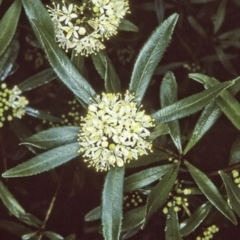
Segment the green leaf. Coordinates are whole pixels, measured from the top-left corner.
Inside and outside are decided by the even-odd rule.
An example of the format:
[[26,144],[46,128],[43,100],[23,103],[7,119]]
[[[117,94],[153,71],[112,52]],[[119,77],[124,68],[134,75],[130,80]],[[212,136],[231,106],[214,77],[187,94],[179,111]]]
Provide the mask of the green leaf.
[[143,206],[136,208],[125,213],[123,219],[122,231],[128,231],[138,226],[142,225],[143,221],[144,221],[145,213],[145,207]]
[[34,29],[34,25],[33,21],[36,21],[39,25],[44,26],[44,28],[51,36],[53,38],[55,37],[55,33],[53,21],[51,19],[45,7],[40,0],[28,1],[30,0],[22,0],[25,12],[28,18],[30,23],[32,26],[36,36],[39,40],[39,36],[37,33],[35,27]]
[[124,192],[128,192],[136,190],[143,187],[147,186],[155,181],[159,179],[168,172],[169,169],[172,169],[172,164],[168,164],[166,165],[154,167],[140,171],[125,178],[124,183]]
[[121,19],[121,21],[118,27],[118,30],[122,31],[126,31],[137,32],[139,31],[138,27],[130,21],[126,19]]
[[[239,131],[240,129],[240,104],[229,91],[226,90],[220,94],[216,100],[216,102],[222,111],[228,118]],[[219,81],[211,77],[201,74],[192,74],[188,75],[195,80],[199,81],[204,82],[206,88],[212,87],[218,84],[220,82]],[[238,82],[240,81],[240,77],[238,78],[233,80],[233,81]]]
[[43,153],[35,157],[34,157],[28,161],[21,164],[3,173],[2,176],[6,178],[16,177],[20,177],[29,176],[41,173],[52,169],[63,164],[76,157],[79,155],[78,151],[80,147],[79,143],[72,143],[62,146],[58,147]]
[[97,55],[93,54],[91,55],[94,65],[99,74],[104,80],[105,84],[105,88],[107,92],[110,92],[117,93],[121,91],[120,82],[112,63],[107,54],[106,51],[103,50],[96,54]]
[[209,213],[212,207],[213,206],[209,203],[211,202],[206,202],[196,209],[192,215],[188,218],[183,221],[180,225],[180,230],[181,234],[183,237],[187,236],[191,233],[194,232],[197,227],[205,220]]
[[0,22],[0,30],[1,28],[0,35],[0,56],[3,54],[12,40],[14,35],[16,31],[17,26],[22,7],[21,2],[20,0],[15,0],[14,2],[5,13]]
[[122,221],[122,214],[123,192],[124,169],[124,167],[120,168],[116,167],[111,169],[110,169],[107,174],[104,184],[104,186],[102,196],[102,219],[103,231],[104,239],[107,240],[118,240],[120,236]]
[[4,185],[0,180],[0,197],[3,203],[8,210],[11,214],[18,218],[20,218],[21,214],[24,214],[25,212],[25,211],[20,205],[14,197]]
[[226,2],[227,2],[226,0],[222,0],[219,5],[214,21],[214,34],[216,34],[222,25],[224,21],[226,10]]
[[135,62],[132,74],[129,88],[130,92],[134,92],[136,96],[136,100],[140,106],[140,104],[148,86],[155,69],[162,57],[166,49],[170,42],[172,34],[178,18],[178,14],[173,14],[159,26],[153,34],[149,38],[141,50]]
[[219,171],[219,174],[221,177],[225,186],[227,193],[229,202],[228,200],[228,202],[231,207],[236,214],[240,217],[240,189],[232,180],[227,174],[222,171]]
[[173,104],[158,111],[153,114],[152,115],[156,122],[167,122],[182,118],[194,113],[195,113],[200,110],[208,104],[213,100],[224,90],[230,86],[234,84],[234,82],[230,81],[229,81],[217,85],[208,89],[204,91],[185,98],[181,100],[180,100]]
[[23,92],[25,92],[33,89],[49,82],[56,78],[56,74],[55,73],[52,69],[53,68],[49,68],[47,69],[42,71],[38,73],[37,74],[30,77],[24,81],[19,84],[18,83],[18,88]]
[[238,136],[236,140],[234,142],[231,148],[230,153],[230,158],[229,165],[234,164],[240,162],[240,136]]
[[[160,97],[161,107],[163,108],[175,103],[177,100],[177,85],[175,77],[173,73],[171,72],[167,72],[164,76],[161,86],[160,91]],[[170,135],[174,143],[180,154],[182,153],[182,146],[181,139],[180,128],[179,124],[177,120],[167,123]]]
[[0,58],[0,81],[4,81],[9,75],[11,75],[14,64],[18,55],[19,49],[19,43],[18,41],[13,39],[13,40],[7,48],[3,55]]
[[214,124],[221,115],[222,113],[221,111],[215,102],[214,102],[207,105],[199,118],[196,124],[189,140],[183,152],[185,154],[184,155],[194,146],[195,146],[204,135]]
[[51,240],[64,240],[64,238],[60,235],[56,233],[49,231],[44,231],[43,234],[45,236]]
[[188,16],[187,19],[189,23],[196,32],[204,38],[207,39],[207,36],[205,30],[203,28],[197,21],[194,17],[190,16]]
[[159,161],[168,159],[170,156],[170,155],[162,151],[158,150],[154,148],[153,151],[154,152],[151,152],[147,155],[140,156],[138,160],[133,160],[129,162],[131,163],[126,164],[126,168],[133,168],[145,166],[153,163]]
[[174,206],[170,207],[170,208],[166,218],[166,227],[165,236],[165,240],[182,240],[180,232],[179,224],[178,220],[178,216],[176,211],[174,211]]
[[99,206],[93,209],[85,215],[84,220],[88,222],[97,220],[101,218],[102,210],[101,206]]
[[150,134],[149,138],[148,136],[148,141],[152,141],[158,137],[169,133],[169,129],[167,125],[165,124],[159,123],[153,130]]
[[38,232],[36,231],[34,232],[32,232],[25,234],[22,236],[21,237],[22,240],[29,240],[36,239],[37,238],[38,240],[38,235],[37,237]]
[[61,119],[58,118],[53,116],[50,114],[41,110],[35,109],[36,108],[26,107],[25,110],[25,114],[26,114],[33,117],[45,120],[56,122],[61,122]]
[[[24,235],[32,233],[32,230],[29,228],[19,223],[14,222],[6,220],[0,220],[0,228],[5,230],[11,233],[16,236],[20,237],[20,238]],[[30,239],[32,240],[36,240],[39,238],[36,236],[32,238]]]
[[177,166],[172,165],[172,169],[171,167],[166,174],[159,182],[155,187],[153,187],[147,199],[146,210],[146,216],[144,222],[144,226],[145,226],[149,218],[165,203],[167,198],[175,183],[178,173],[179,167],[179,163]]
[[23,144],[28,144],[38,148],[45,149],[50,149],[64,145],[72,143],[77,142],[78,135],[80,127],[68,126],[70,127],[59,127],[53,128],[43,131],[40,132],[24,140]]
[[216,208],[227,218],[234,224],[236,225],[237,221],[235,216],[231,209],[228,205],[227,202],[225,202],[216,186],[213,183],[207,176],[207,175],[202,172],[198,169],[186,161],[184,161],[184,162],[188,169],[192,177],[200,189],[204,194],[208,200],[212,203],[212,205]]
[[79,55],[81,54],[75,55],[75,53],[76,52],[72,51],[71,61],[72,63],[82,76],[84,76],[84,72],[85,68],[84,70],[85,64],[84,66],[85,60],[85,56]]
[[34,20],[32,20],[36,31],[39,36],[51,65],[56,73],[62,81],[74,94],[86,104],[91,104],[93,99],[96,94],[89,83],[81,76],[77,70],[72,64],[64,52],[60,49],[52,36],[46,31],[44,27]]
[[70,235],[63,239],[66,240],[76,240],[76,234],[72,234]]

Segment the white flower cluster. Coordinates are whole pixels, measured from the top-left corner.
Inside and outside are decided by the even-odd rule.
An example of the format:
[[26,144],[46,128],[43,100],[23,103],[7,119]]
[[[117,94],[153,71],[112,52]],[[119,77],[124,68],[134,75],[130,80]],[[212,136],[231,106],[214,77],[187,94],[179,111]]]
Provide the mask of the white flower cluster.
[[153,119],[143,111],[139,109],[134,101],[134,95],[133,95],[127,91],[124,97],[120,94],[107,94],[103,93],[101,98],[99,95],[95,100],[97,102],[89,106],[87,116],[81,119],[81,128],[78,139],[81,146],[78,152],[83,153],[85,161],[89,163],[89,166],[94,166],[97,170],[104,171],[109,170],[111,166],[115,166],[122,167],[126,163],[133,159],[137,160],[139,156],[147,154],[147,150],[151,150],[152,146],[146,139],[151,133],[146,129],[154,126]]
[[2,127],[4,121],[11,121],[14,117],[21,118],[25,113],[25,108],[28,103],[29,103],[27,99],[23,96],[19,95],[22,93],[20,89],[16,86],[15,85],[13,89],[8,89],[6,84],[2,82],[0,92],[0,127]]
[[129,10],[128,0],[91,0],[86,3],[84,3],[80,6],[63,2],[62,5],[53,3],[54,8],[48,7],[48,11],[54,23],[55,27],[56,41],[60,44],[58,45],[67,51],[69,49],[75,49],[76,54],[87,55],[97,52],[105,47],[102,43],[105,37],[107,39],[111,36],[117,34],[117,29],[121,20]]

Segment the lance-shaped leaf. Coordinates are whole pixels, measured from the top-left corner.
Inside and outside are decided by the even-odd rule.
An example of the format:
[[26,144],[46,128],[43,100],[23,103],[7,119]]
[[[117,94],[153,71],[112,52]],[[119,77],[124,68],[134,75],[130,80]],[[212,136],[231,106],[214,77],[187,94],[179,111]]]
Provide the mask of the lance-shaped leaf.
[[[225,90],[225,91],[220,94],[220,95],[216,100],[216,102],[222,111],[228,118],[239,131],[240,129],[240,106],[239,102],[235,99],[229,91]],[[201,74],[191,74],[188,76],[192,78],[195,80],[202,82],[204,82],[206,88],[208,88],[216,85],[220,82],[219,81],[211,77]],[[233,81],[238,82],[240,79],[240,78],[238,78]]]
[[25,113],[30,116],[41,119],[55,122],[61,122],[61,119],[58,118],[53,116],[50,114],[44,111],[29,107],[26,107],[25,109]]
[[28,144],[38,148],[46,149],[50,149],[64,145],[72,143],[77,142],[78,135],[80,127],[68,126],[70,127],[58,127],[39,132],[40,133],[35,134],[28,138],[24,140],[23,144]]
[[188,16],[187,19],[189,23],[196,32],[204,38],[207,39],[207,35],[204,29],[193,16]]
[[183,237],[187,236],[191,233],[205,220],[209,213],[212,207],[212,205],[210,202],[206,202],[196,209],[192,215],[181,223],[180,226],[180,230],[181,234]]
[[137,32],[139,31],[138,27],[130,21],[126,19],[121,19],[121,21],[118,27],[118,30],[122,31],[126,31]]
[[44,70],[39,73],[35,74],[37,75],[32,76],[19,84],[18,83],[18,88],[23,92],[25,92],[33,89],[49,82],[56,78],[56,74],[55,73],[52,69],[53,68],[49,68],[49,69]]
[[169,169],[172,169],[172,164],[168,164],[166,165],[154,167],[140,171],[125,178],[124,183],[124,191],[126,192],[133,191],[146,186],[152,183],[157,180],[159,180],[162,176],[166,174]]
[[102,196],[102,219],[103,231],[104,239],[109,240],[118,240],[120,236],[121,229],[122,223],[122,214],[123,192],[124,169],[123,167],[120,168],[116,167],[111,169],[110,169],[107,174],[104,184],[104,186]]
[[111,92],[116,93],[120,92],[121,88],[120,87],[120,82],[112,63],[107,54],[106,51],[101,51],[97,54],[92,54],[91,56],[95,67],[99,74],[104,80],[105,84],[105,88],[107,92]]
[[15,33],[21,11],[22,6],[20,0],[15,0],[15,1],[9,8],[5,13],[0,22],[0,30],[1,28],[0,35],[0,56],[3,54],[12,40]]
[[137,227],[138,226],[142,225],[143,221],[144,221],[145,213],[145,207],[143,206],[141,206],[125,213],[123,219],[122,231],[128,231],[132,229]]
[[99,206],[93,209],[85,215],[84,220],[88,222],[97,220],[101,218],[102,209],[101,206]]
[[[167,72],[164,76],[161,86],[160,91],[160,97],[161,107],[163,108],[168,106],[176,102],[177,100],[177,85],[175,77],[173,73],[171,72]],[[179,124],[177,120],[167,123],[167,127],[168,125],[170,135],[174,143],[180,154],[182,153],[182,150],[181,137]]]
[[238,187],[227,174],[222,171],[219,171],[219,173],[223,181],[227,192],[229,203],[229,204],[236,214],[240,217],[240,189]]
[[85,64],[85,56],[81,55],[75,55],[75,53],[73,50],[71,56],[71,61],[72,63],[82,76],[84,76],[84,72],[85,68],[84,70]]
[[152,115],[156,122],[167,122],[182,118],[194,113],[195,113],[200,110],[212,101],[224,90],[234,84],[234,82],[233,81],[229,81],[217,85],[208,89],[204,91],[185,98],[176,102],[173,104],[158,111],[153,114]]
[[64,84],[80,99],[86,104],[92,104],[92,99],[96,94],[89,83],[84,79],[73,65],[66,55],[58,46],[54,39],[48,32],[45,28],[36,21],[32,19],[36,32],[40,39],[51,65],[56,73]]
[[126,164],[126,168],[134,168],[148,165],[155,162],[168,159],[171,156],[167,153],[154,148],[153,151],[154,152],[151,152],[147,155],[140,156],[138,160],[132,161],[129,162],[131,163]]
[[214,124],[218,119],[221,115],[222,113],[220,109],[215,102],[214,102],[207,105],[199,118],[196,124],[189,140],[183,152],[185,154],[194,146]]
[[55,36],[54,32],[54,26],[53,22],[50,17],[47,11],[45,6],[42,3],[42,1],[38,0],[31,1],[27,0],[22,0],[23,6],[30,23],[32,26],[37,38],[39,39],[39,35],[37,34],[36,33],[32,20],[34,20],[38,22],[38,24],[42,25],[51,36],[53,37]]
[[153,34],[149,38],[141,50],[136,60],[133,70],[130,83],[129,90],[135,93],[138,104],[140,104],[148,86],[155,69],[162,57],[166,49],[170,42],[172,34],[178,18],[178,14],[173,14],[159,26]]
[[212,204],[215,207],[227,218],[234,224],[236,225],[237,223],[236,217],[231,209],[222,197],[219,191],[215,185],[213,183],[207,176],[207,175],[202,172],[198,169],[186,161],[184,162],[188,169],[192,177],[200,189],[204,194],[206,197]]
[[175,183],[178,173],[179,168],[179,164],[176,166],[172,165],[172,169],[171,167],[166,174],[159,182],[151,191],[147,199],[146,210],[146,216],[144,222],[144,226],[145,226],[149,218],[165,203],[170,192]]
[[[208,104],[205,108],[198,120],[196,124],[189,140],[184,150],[184,154],[185,154],[201,139],[204,135],[214,124],[218,119],[221,116],[222,112],[216,102],[211,102],[213,103]],[[231,94],[235,95],[239,92],[240,88],[240,79],[239,77],[235,79],[234,78],[235,84],[228,88],[228,90]],[[206,84],[205,80],[209,77],[205,78],[205,75],[192,74],[192,76],[190,73],[190,77],[193,76],[193,79],[203,84]]]
[[169,129],[167,125],[165,124],[159,123],[153,130],[148,138],[148,141],[152,141],[158,137],[169,133],[170,130]]
[[48,239],[53,240],[64,240],[64,238],[60,235],[54,232],[50,231],[44,231],[43,234],[44,237],[45,235]]
[[222,0],[219,5],[216,15],[216,17],[214,23],[214,34],[216,34],[220,28],[224,20],[226,11],[226,2],[227,2],[226,0]]
[[41,173],[52,169],[63,164],[76,157],[80,154],[78,153],[79,147],[79,143],[73,143],[58,147],[43,153],[34,157],[28,161],[21,164],[13,168],[8,170],[1,175],[6,178],[15,177],[20,177],[29,176]]
[[230,158],[229,165],[234,164],[240,162],[240,137],[239,135],[232,145],[230,152]]
[[165,236],[165,240],[182,240],[182,237],[181,237],[179,225],[177,212],[174,210],[174,206],[170,207],[170,208],[166,218],[166,227]]

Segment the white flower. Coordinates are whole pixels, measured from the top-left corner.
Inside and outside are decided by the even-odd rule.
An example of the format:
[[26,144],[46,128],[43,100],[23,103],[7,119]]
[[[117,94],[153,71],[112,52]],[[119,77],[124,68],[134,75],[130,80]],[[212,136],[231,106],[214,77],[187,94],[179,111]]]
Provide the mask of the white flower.
[[[78,139],[80,146],[79,152],[83,153],[84,161],[89,163],[89,166],[94,166],[98,170],[102,171],[109,170],[111,166],[116,167],[114,166],[122,167],[126,163],[133,159],[137,160],[139,156],[147,154],[147,150],[151,150],[152,144],[146,140],[150,133],[145,126],[149,127],[153,127],[154,125],[152,118],[139,109],[134,101],[134,95],[127,91],[125,95],[117,94],[103,93],[102,97],[97,96],[94,103],[88,107],[88,112],[85,118],[81,118],[81,128]],[[138,118],[141,114],[142,118]]]

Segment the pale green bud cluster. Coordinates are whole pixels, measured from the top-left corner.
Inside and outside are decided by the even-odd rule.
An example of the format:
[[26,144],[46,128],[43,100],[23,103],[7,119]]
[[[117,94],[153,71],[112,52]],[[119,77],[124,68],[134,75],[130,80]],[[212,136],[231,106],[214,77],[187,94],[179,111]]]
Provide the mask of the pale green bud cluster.
[[232,176],[236,185],[240,188],[240,180],[239,171],[235,170],[232,171]]
[[124,196],[124,207],[128,209],[129,208],[135,208],[137,207],[143,203],[143,199],[142,198],[138,192],[139,191],[134,191],[129,193]]
[[25,113],[25,108],[28,103],[28,100],[23,96],[21,96],[21,90],[16,86],[12,89],[8,89],[6,84],[2,82],[0,89],[0,127],[3,127],[5,121],[10,121],[14,118],[21,118]]
[[213,226],[210,226],[205,230],[204,231],[202,234],[202,236],[198,236],[197,235],[196,240],[209,240],[213,238],[215,233],[216,233],[220,230],[219,229],[216,225],[211,225]]
[[48,6],[48,11],[55,25],[55,30],[56,40],[59,44],[59,46],[67,51],[70,49],[75,49],[76,54],[87,55],[98,52],[100,50],[105,48],[102,42],[117,33],[117,29],[122,19],[129,11],[128,0],[90,0],[80,6],[63,2],[60,4],[53,3],[54,7],[52,8]]
[[109,170],[111,166],[123,167],[125,163],[129,162],[134,159],[136,160],[143,155],[148,154],[147,150],[152,150],[152,144],[146,140],[150,134],[149,130],[147,128],[154,127],[153,119],[138,107],[136,102],[134,102],[134,95],[127,91],[125,95],[117,94],[103,93],[102,97],[96,96],[94,104],[89,105],[86,117],[81,119],[81,128],[78,140],[81,146],[78,152],[83,153],[84,161],[88,162],[90,166],[94,166],[97,170],[104,171]]

